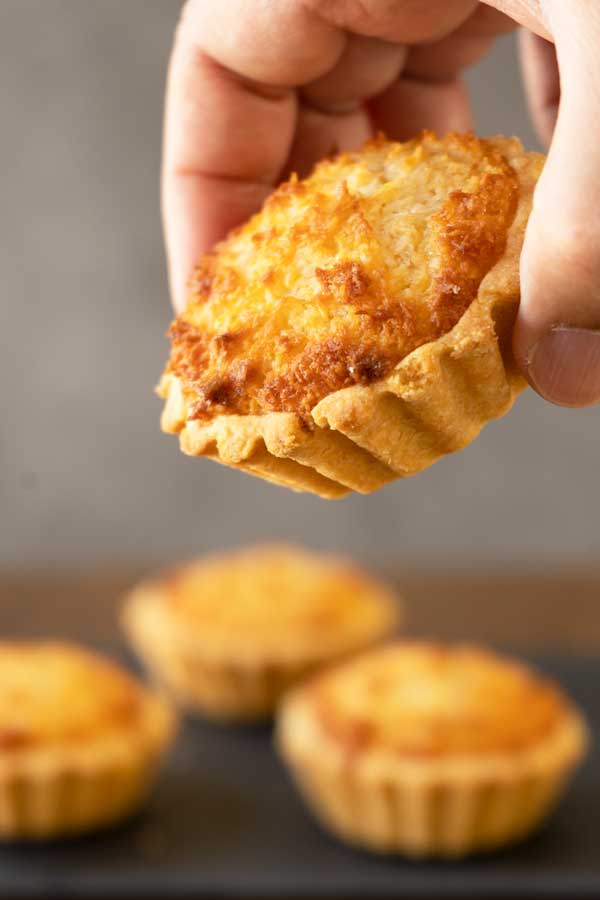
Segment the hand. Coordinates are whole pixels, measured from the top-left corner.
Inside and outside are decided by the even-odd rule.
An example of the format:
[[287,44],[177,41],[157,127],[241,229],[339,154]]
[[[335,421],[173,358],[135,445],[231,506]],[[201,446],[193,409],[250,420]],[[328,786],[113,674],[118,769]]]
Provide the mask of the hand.
[[163,176],[163,205],[171,287],[175,308],[183,309],[188,278],[203,252],[258,209],[275,184],[293,169],[304,175],[318,159],[332,151],[358,147],[375,129],[394,139],[405,140],[426,126],[439,132],[472,127],[468,102],[460,78],[461,71],[484,54],[496,36],[521,24],[531,30],[522,34],[523,69],[534,119],[542,136],[553,144],[539,185],[522,256],[522,302],[514,338],[515,356],[532,385],[548,399],[571,406],[600,401],[600,244],[595,233],[600,224],[600,148],[592,132],[600,109],[600,66],[596,50],[600,37],[600,10],[594,0],[504,0],[310,0],[189,0],[183,11],[170,64],[167,92]]

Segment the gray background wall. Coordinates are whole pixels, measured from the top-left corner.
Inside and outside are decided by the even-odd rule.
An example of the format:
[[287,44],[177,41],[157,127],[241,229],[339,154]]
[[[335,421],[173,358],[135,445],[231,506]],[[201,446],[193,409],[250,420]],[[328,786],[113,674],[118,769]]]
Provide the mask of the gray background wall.
[[[175,441],[158,432],[159,403],[151,393],[168,349],[163,334],[170,319],[158,211],[158,175],[162,97],[166,59],[180,3],[167,0],[0,0],[0,291],[0,563],[15,565],[142,561],[155,562],[235,542],[277,535],[355,552],[368,558],[437,566],[532,565],[593,562],[600,550],[600,411],[561,411],[528,394],[506,420],[492,424],[472,447],[414,479],[393,485],[373,496],[330,503],[296,495],[206,462],[183,458]],[[505,39],[469,77],[480,132],[516,133],[534,144],[522,101],[512,39]]]

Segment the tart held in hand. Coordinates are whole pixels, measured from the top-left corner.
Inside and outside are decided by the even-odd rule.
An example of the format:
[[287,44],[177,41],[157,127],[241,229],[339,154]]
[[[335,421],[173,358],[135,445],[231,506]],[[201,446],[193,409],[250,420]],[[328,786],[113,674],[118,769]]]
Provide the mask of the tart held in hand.
[[149,669],[183,706],[209,717],[226,720],[253,720],[271,716],[284,690],[319,667],[390,636],[399,624],[400,602],[389,587],[357,567],[354,563],[285,545],[268,545],[239,549],[198,559],[138,585],[127,599],[123,615],[124,628],[132,644]]
[[161,424],[165,431],[179,434],[181,448],[187,454],[207,457],[294,489],[334,499],[350,491],[368,493],[397,478],[416,474],[444,455],[469,445],[488,421],[505,414],[524,385],[511,356],[511,335],[519,301],[519,260],[534,187],[543,165],[543,156],[525,151],[517,139],[451,134],[441,139],[428,132],[405,144],[376,139],[359,151],[324,160],[305,181],[293,178],[276,189],[258,214],[234,231],[202,260],[191,283],[189,305],[171,327],[171,356],[157,391],[166,401]]
[[587,747],[587,728],[579,712],[554,683],[522,664],[476,647],[397,642],[333,668],[291,692],[283,702],[278,723],[278,746],[307,802],[322,824],[346,842],[375,851],[416,856],[453,857],[497,848],[529,835],[551,810]]
[[0,643],[0,840],[47,839],[83,833],[117,822],[132,812],[142,801],[153,782],[161,760],[175,733],[175,716],[166,702],[109,660],[70,643],[4,641]]

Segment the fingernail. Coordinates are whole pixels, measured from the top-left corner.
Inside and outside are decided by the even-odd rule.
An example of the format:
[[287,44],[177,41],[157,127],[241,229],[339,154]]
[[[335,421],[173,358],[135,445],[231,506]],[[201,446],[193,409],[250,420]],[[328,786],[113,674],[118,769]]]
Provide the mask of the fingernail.
[[563,327],[555,328],[544,336],[535,344],[530,352],[527,369],[530,380],[537,391],[547,400],[560,405],[575,407],[584,406],[600,402],[600,330]]

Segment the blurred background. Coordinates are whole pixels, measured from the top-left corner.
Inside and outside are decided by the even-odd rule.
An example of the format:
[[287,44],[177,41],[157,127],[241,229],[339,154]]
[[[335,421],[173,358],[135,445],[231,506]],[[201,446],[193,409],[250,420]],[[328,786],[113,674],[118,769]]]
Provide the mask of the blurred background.
[[[159,212],[159,178],[162,106],[167,59],[181,3],[169,0],[0,0],[0,291],[0,635],[58,635],[116,648],[118,612],[124,594],[141,573],[216,548],[276,537],[353,555],[396,580],[403,587],[411,633],[489,641],[534,655],[554,652],[598,655],[600,644],[600,409],[569,411],[554,408],[528,391],[507,418],[491,424],[469,448],[410,480],[396,482],[373,495],[328,502],[282,489],[210,462],[183,457],[176,439],[159,432],[160,401],[152,394],[167,356],[166,330],[171,319]],[[46,856],[0,854],[0,882],[24,878],[34,896],[59,897],[60,876],[70,887],[66,894],[96,896],[114,873],[173,871],[189,861],[223,869],[249,892],[234,855],[249,846],[273,891],[281,858],[271,850],[272,835],[289,832],[289,814],[270,782],[259,803],[274,811],[263,847],[254,807],[236,794],[238,771],[253,763],[242,738],[237,756],[204,731],[201,740],[185,744],[147,817],[112,841],[75,844],[75,857],[52,848]],[[468,77],[479,133],[517,134],[530,149],[536,146],[522,94],[513,37],[506,37]],[[550,840],[515,858],[517,872],[537,872],[549,855],[548,895],[557,896],[557,872],[597,870],[597,776],[588,777]],[[576,698],[597,724],[597,665],[579,670]],[[447,878],[454,897],[461,875],[458,868]],[[290,865],[297,866],[296,832],[292,828]],[[502,888],[501,864],[493,872],[495,897]],[[418,870],[412,870],[412,886],[423,894]]]
[[[114,566],[151,566],[224,545],[276,536],[352,553],[375,564],[445,573],[450,569],[531,571],[592,566],[600,552],[600,506],[596,489],[600,467],[600,418],[598,410],[565,411],[549,406],[528,391],[507,419],[491,424],[470,448],[413,479],[393,484],[375,495],[330,503],[292,493],[205,461],[187,459],[178,451],[177,440],[159,432],[160,403],[152,393],[168,352],[164,335],[170,319],[159,212],[158,183],[165,66],[180,6],[178,0],[97,0],[0,0],[0,107],[4,113],[0,146],[2,333],[0,368],[3,397],[0,424],[0,565],[10,571]],[[513,38],[501,39],[488,59],[468,75],[480,133],[518,134],[530,148],[536,146],[522,96]]]

